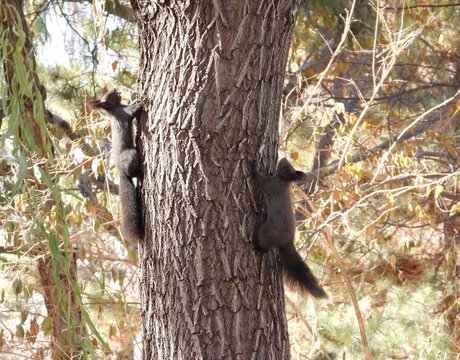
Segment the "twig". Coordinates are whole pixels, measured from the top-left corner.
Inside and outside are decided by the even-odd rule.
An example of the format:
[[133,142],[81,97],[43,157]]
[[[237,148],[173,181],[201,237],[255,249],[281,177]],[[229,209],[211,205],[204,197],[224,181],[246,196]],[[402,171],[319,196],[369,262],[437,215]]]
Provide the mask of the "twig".
[[317,337],[313,330],[311,326],[300,311],[298,309],[294,302],[286,295],[285,294],[285,298],[287,302],[292,307],[296,314],[308,329],[313,336],[315,341],[317,338]]
[[340,269],[342,275],[346,284],[352,300],[356,316],[358,323],[362,341],[365,358],[368,360],[372,359],[372,357],[368,343],[365,328],[364,321],[360,309],[356,294],[354,290],[353,286],[351,282],[346,268],[343,262],[338,253],[331,235],[329,228],[325,227],[323,230],[324,232],[329,246]]
[[[321,73],[315,86],[304,105],[299,109],[293,119],[297,119],[304,110],[306,109],[312,98],[321,84],[323,79],[326,75],[338,54],[341,52],[343,44],[347,38],[351,23],[352,19],[352,15],[356,4],[356,0],[353,0],[353,2],[346,18],[343,32],[342,37],[325,69]],[[301,120],[296,120],[290,127],[283,141],[286,142],[299,126],[301,124]]]
[[[371,360],[372,358],[366,335],[364,321],[360,309],[356,294],[344,263],[339,255],[334,243],[330,230],[326,225],[322,230],[326,236],[327,242],[340,269],[342,276],[343,277],[351,297],[359,327],[364,351],[366,360]],[[308,204],[314,213],[318,216],[321,221],[323,221],[322,215],[320,215],[316,209],[311,201],[308,201]]]
[[[349,161],[350,165],[358,162],[366,160],[372,156],[376,156],[393,145],[393,147],[398,143],[416,136],[424,132],[441,119],[441,115],[435,115],[426,122],[417,124],[411,131],[402,132],[390,140],[385,141],[371,149],[367,149],[353,155]],[[316,170],[307,173],[307,181],[304,190],[307,194],[311,194],[313,192],[314,188],[313,184],[322,179],[336,172],[340,165],[339,160],[336,160]]]
[[[312,335],[315,342],[318,338],[317,336],[308,322],[293,301],[286,295],[285,294],[285,298],[288,304],[292,307],[295,312],[297,316],[308,329]],[[323,345],[321,344],[320,343],[322,353],[327,360],[331,360],[328,353],[324,349]]]
[[17,253],[17,249],[13,247],[6,247],[0,246],[0,253],[4,253],[11,254]]
[[382,7],[379,9],[386,10],[406,10],[420,8],[434,8],[453,7],[460,6],[460,3],[453,3],[451,4],[421,4],[409,6],[395,7]]
[[[431,108],[419,116],[401,132],[394,142],[389,148],[388,150],[381,159],[379,164],[377,168],[374,173],[373,180],[372,178],[371,183],[373,183],[377,177],[378,174],[383,166],[384,163],[387,158],[397,143],[399,141],[409,134],[410,128],[416,124],[427,115],[435,110],[440,108],[450,103],[455,100],[460,93],[460,89],[455,95],[447,99],[441,103]],[[411,131],[415,131],[415,128]]]
[[[378,83],[374,81],[376,84],[374,87],[371,95],[369,101],[367,101],[363,109],[355,123],[347,140],[343,151],[338,164],[338,168],[341,168],[345,161],[346,156],[349,148],[350,148],[353,137],[361,123],[368,111],[375,98],[383,85],[385,80],[389,74],[395,63],[397,57],[405,47],[407,47],[421,32],[421,28],[416,31],[410,34],[403,40],[394,41],[391,45],[391,49],[392,51],[386,58],[382,60],[381,71],[381,75],[380,79]],[[385,22],[382,24],[386,25],[388,32],[391,33],[386,23]],[[384,61],[390,58],[388,62]]]

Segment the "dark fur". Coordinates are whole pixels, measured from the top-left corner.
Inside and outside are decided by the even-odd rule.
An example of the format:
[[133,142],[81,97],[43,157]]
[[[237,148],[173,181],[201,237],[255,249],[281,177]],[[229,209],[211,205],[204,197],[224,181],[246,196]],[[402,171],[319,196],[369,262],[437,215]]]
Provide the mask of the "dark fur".
[[258,171],[254,162],[250,164],[254,178],[265,194],[267,207],[267,221],[259,228],[257,236],[257,246],[261,249],[267,251],[273,248],[278,248],[280,252],[283,268],[289,282],[294,283],[302,289],[307,291],[314,296],[320,298],[327,296],[323,289],[319,286],[316,279],[297,251],[294,245],[296,226],[294,214],[291,201],[290,192],[292,182],[304,180],[307,175],[300,171],[296,171],[287,159],[283,158],[278,164],[276,172],[273,176],[264,176]]
[[112,142],[112,147],[114,159],[119,175],[120,183],[119,190],[119,194],[121,206],[121,230],[123,237],[129,248],[136,248],[138,243],[143,237],[139,196],[133,181],[134,177],[140,177],[141,173],[140,156],[134,145],[132,125],[134,118],[138,117],[142,111],[142,105],[138,104],[130,105],[125,105],[121,104],[121,98],[118,92],[114,89],[109,92],[100,100],[91,101],[90,106],[94,109],[103,110],[111,116]]

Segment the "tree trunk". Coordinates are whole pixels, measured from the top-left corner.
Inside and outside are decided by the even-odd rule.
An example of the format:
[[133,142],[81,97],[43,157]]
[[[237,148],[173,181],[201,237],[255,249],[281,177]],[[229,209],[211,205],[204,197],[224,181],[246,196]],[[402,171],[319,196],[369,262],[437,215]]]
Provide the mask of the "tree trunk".
[[[74,257],[69,265],[67,271],[62,268],[64,264],[55,262],[53,257],[48,255],[38,260],[38,268],[48,317],[52,319],[51,336],[51,358],[54,360],[73,359],[84,358],[82,354],[82,343],[86,334],[86,330],[82,322],[82,317],[81,310],[75,297],[75,293],[72,287],[72,280],[76,283],[77,275],[76,261]],[[56,285],[56,276],[59,276],[59,286]]]
[[262,221],[261,199],[248,172],[248,159],[255,159],[268,170],[273,170],[276,162],[278,142],[278,126],[283,78],[290,40],[299,2],[294,0],[258,1],[249,0],[173,1],[131,0],[139,27],[141,59],[139,78],[140,98],[147,112],[140,124],[140,149],[144,159],[144,177],[142,187],[145,239],[140,248],[140,262],[142,274],[141,294],[144,340],[144,359],[288,359],[290,351],[284,305],[284,294],[277,254],[271,252],[265,255],[253,250],[252,233]]

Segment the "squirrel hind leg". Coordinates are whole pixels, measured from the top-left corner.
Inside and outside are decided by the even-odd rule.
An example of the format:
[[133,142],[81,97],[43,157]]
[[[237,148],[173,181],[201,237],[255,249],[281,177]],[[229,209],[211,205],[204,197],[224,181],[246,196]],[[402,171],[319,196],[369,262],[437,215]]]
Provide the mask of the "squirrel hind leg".
[[274,232],[269,225],[270,224],[264,223],[259,229],[255,238],[254,242],[257,249],[263,251],[268,251],[274,247],[275,247],[278,242],[277,236],[273,236]]
[[140,172],[140,159],[139,152],[135,149],[127,149],[120,154],[119,158],[119,162],[118,166],[120,171],[130,177],[137,177]]

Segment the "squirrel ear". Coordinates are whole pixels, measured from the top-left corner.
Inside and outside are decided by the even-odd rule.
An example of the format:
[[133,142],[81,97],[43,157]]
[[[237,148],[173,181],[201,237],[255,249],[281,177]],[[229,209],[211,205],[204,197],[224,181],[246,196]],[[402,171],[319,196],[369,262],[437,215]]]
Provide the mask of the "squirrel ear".
[[101,101],[99,100],[90,100],[89,103],[89,107],[92,109],[96,109],[100,107],[100,105]]
[[97,100],[93,100],[91,101],[90,102],[90,107],[93,109],[99,109],[97,108],[103,109],[107,109],[111,106],[105,101]]
[[300,181],[306,180],[307,178],[307,174],[301,171],[296,171],[297,176],[297,180]]

